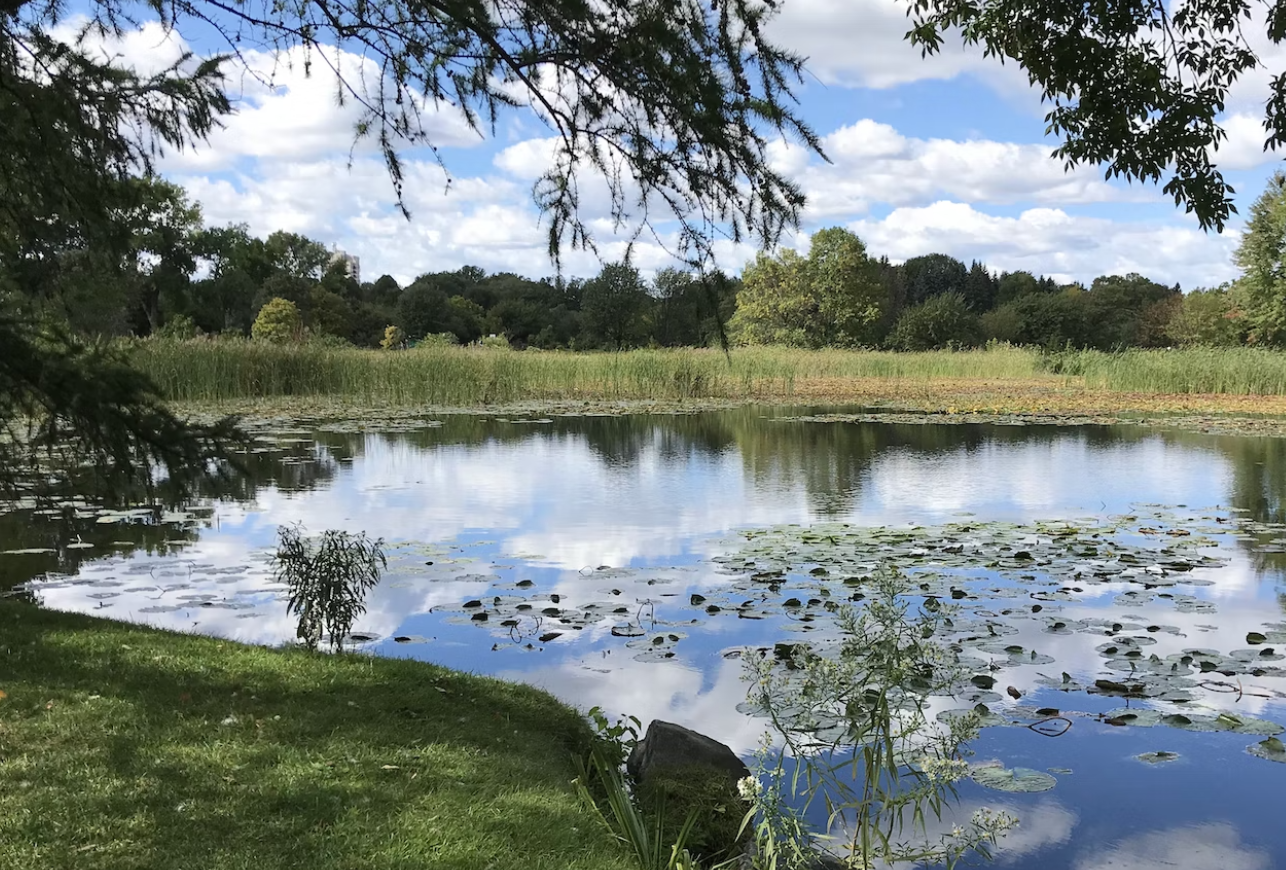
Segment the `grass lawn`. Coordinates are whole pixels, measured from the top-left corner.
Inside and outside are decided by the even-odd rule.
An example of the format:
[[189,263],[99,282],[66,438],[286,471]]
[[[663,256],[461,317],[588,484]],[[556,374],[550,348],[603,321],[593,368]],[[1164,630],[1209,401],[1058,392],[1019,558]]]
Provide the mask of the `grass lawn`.
[[574,711],[536,689],[456,672],[415,661],[266,649],[39,609],[18,601],[0,603],[0,868],[47,868],[311,870],[377,868],[545,868],[610,870],[632,866],[599,822],[578,803],[572,787],[575,754],[584,751],[589,731]]

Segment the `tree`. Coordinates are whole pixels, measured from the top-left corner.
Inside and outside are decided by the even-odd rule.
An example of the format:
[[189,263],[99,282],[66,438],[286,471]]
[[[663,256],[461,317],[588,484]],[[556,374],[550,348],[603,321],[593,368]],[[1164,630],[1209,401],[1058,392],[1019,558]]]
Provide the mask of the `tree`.
[[612,347],[618,350],[637,344],[646,334],[645,318],[651,301],[644,283],[637,269],[628,263],[607,263],[595,278],[584,284],[581,303],[583,327],[589,340],[596,345]]
[[1244,339],[1244,319],[1234,303],[1229,289],[1225,286],[1206,290],[1193,290],[1184,295],[1177,310],[1166,324],[1165,332],[1168,339],[1181,346],[1233,346],[1241,344]]
[[429,334],[448,331],[448,302],[446,294],[427,276],[421,276],[403,290],[398,301],[397,312],[397,322],[406,331],[407,335],[417,339]]
[[1286,173],[1278,172],[1270,179],[1266,189],[1254,203],[1240,244],[1234,256],[1235,263],[1245,271],[1237,287],[1245,302],[1246,321],[1250,329],[1250,339],[1257,344],[1278,345],[1286,344]]
[[762,253],[743,273],[742,287],[737,297],[737,308],[730,324],[741,342],[753,344],[776,343],[805,347],[852,346],[873,342],[887,296],[878,265],[867,256],[864,245],[857,236],[841,228],[829,228],[815,232],[807,259],[788,248],[775,258]]
[[184,301],[193,271],[202,222],[200,208],[189,201],[183,188],[153,176],[124,179],[120,184],[122,200],[112,210],[111,219],[119,228],[119,246],[113,250],[71,241],[48,261],[41,295],[52,310],[62,312],[79,333],[101,335],[130,333],[149,334],[161,326],[163,318],[162,302],[172,309]]
[[974,312],[979,314],[991,310],[996,304],[998,289],[998,283],[996,279],[981,261],[973,261],[965,280],[962,293],[970,309]]
[[461,296],[452,296],[447,301],[446,321],[448,329],[461,344],[468,344],[480,339],[487,330],[487,320],[486,311],[480,306]]
[[[118,353],[105,345],[87,345],[75,339],[64,326],[28,316],[0,293],[0,418],[0,492],[15,499],[47,495],[65,482],[94,487],[105,497],[125,498],[155,488],[159,480],[178,495],[195,480],[205,477],[212,463],[229,463],[233,450],[249,442],[229,418],[209,426],[181,420],[166,407],[154,386]],[[152,475],[154,466],[164,474]]]
[[324,244],[297,234],[278,230],[269,235],[264,244],[264,251],[269,261],[277,271],[294,278],[319,281],[327,270],[331,255],[327,250]]
[[[685,0],[664,4],[611,0],[596,4],[502,0],[490,4],[435,2],[430,13],[416,0],[356,5],[329,0],[305,4],[281,4],[259,0],[237,5],[200,1],[164,7],[168,22],[178,30],[213,27],[233,56],[213,64],[213,70],[239,63],[238,47],[249,41],[275,50],[301,46],[312,60],[313,74],[337,75],[337,92],[361,108],[355,134],[373,140],[385,156],[397,201],[401,206],[402,168],[397,149],[400,143],[437,145],[420,109],[426,102],[455,107],[476,131],[494,128],[504,108],[526,104],[550,128],[555,142],[552,167],[534,187],[535,201],[549,217],[549,253],[557,259],[564,245],[593,248],[592,227],[579,216],[581,187],[589,172],[609,185],[612,219],[648,228],[658,219],[678,218],[679,253],[699,261],[709,255],[715,235],[756,236],[769,245],[796,221],[804,198],[796,185],[770,166],[765,150],[776,135],[787,134],[820,153],[818,138],[796,115],[792,88],[802,81],[803,59],[770,42],[767,33],[778,4],[746,0]],[[62,7],[56,0],[16,0],[21,24],[30,30],[54,19]],[[373,59],[383,74],[372,79],[333,61],[339,48]],[[119,20],[120,0],[90,0],[86,14],[110,28]]]
[[665,268],[658,271],[653,281],[653,292],[656,299],[653,338],[663,346],[705,346],[721,341],[721,323],[726,323],[735,310],[737,283],[721,272],[700,275],[673,268]]
[[1089,315],[1094,328],[1091,343],[1099,348],[1112,349],[1133,346],[1151,346],[1162,340],[1162,321],[1168,318],[1174,303],[1180,295],[1179,287],[1163,285],[1136,273],[1125,275],[1100,276],[1093,281],[1088,295]]
[[328,289],[320,283],[312,285],[308,300],[310,316],[308,326],[313,335],[329,335],[351,340],[352,334],[353,309],[344,297]]
[[251,334],[254,339],[268,341],[274,343],[282,343],[299,340],[302,334],[302,320],[298,309],[293,302],[280,298],[272,298],[262,307],[253,325]]
[[1055,349],[1061,349],[1069,345],[1078,348],[1090,346],[1092,326],[1086,295],[1078,291],[1075,295],[1063,293],[1040,293],[1024,296],[1009,305],[1022,325],[1017,337],[1019,343]]
[[935,253],[908,259],[903,266],[907,289],[907,303],[913,305],[921,303],[935,296],[948,293],[964,294],[968,277],[968,271],[963,262],[947,255]]
[[[1053,108],[1046,114],[1047,131],[1063,139],[1054,154],[1070,167],[1082,164],[1105,165],[1106,176],[1156,182],[1169,175],[1162,189],[1197,217],[1203,228],[1221,230],[1234,210],[1231,197],[1234,192],[1212,162],[1209,152],[1227,137],[1215,118],[1224,110],[1230,87],[1249,71],[1261,66],[1274,69],[1271,59],[1259,55],[1245,29],[1253,7],[1247,0],[1196,0],[1174,5],[1161,0],[1124,0],[1108,3],[1086,3],[1076,0],[914,0],[908,10],[913,22],[907,37],[927,54],[939,51],[948,36],[981,45],[987,54],[1019,63]],[[1264,120],[1268,148],[1286,142],[1286,72],[1273,74]],[[1260,25],[1266,28],[1266,45],[1279,45],[1286,37],[1286,4],[1269,2]]]
[[873,327],[881,317],[884,293],[879,280],[878,268],[867,255],[865,246],[855,234],[843,228],[833,227],[820,230],[812,236],[807,264],[809,284],[817,306],[818,327],[827,344],[852,346],[873,342]]
[[814,305],[806,271],[806,261],[793,249],[784,249],[775,257],[759,251],[754,261],[743,269],[741,289],[737,296],[736,310],[729,324],[734,339],[740,343],[752,345],[779,344],[795,347],[819,346],[823,343],[817,329]]
[[1034,295],[1043,291],[1040,283],[1032,273],[1026,271],[1004,272],[998,280],[996,302],[1001,305],[1009,303],[1026,296]]

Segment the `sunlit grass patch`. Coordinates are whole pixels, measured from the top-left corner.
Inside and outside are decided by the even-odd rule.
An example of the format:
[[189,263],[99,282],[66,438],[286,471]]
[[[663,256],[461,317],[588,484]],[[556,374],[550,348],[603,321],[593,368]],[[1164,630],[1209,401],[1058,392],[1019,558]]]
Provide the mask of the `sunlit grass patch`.
[[275,650],[169,633],[0,601],[0,859],[0,866],[39,868],[422,868],[611,868],[628,866],[624,855],[580,805],[571,786],[575,757],[588,746],[589,732],[578,714],[537,690],[406,660]]

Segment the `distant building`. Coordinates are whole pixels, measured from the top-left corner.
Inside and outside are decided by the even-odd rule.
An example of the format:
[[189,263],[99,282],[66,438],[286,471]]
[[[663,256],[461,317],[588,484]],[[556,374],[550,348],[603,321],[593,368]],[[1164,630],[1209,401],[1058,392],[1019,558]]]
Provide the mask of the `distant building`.
[[337,263],[344,263],[347,275],[360,284],[360,262],[358,257],[340,250],[337,245],[332,245],[332,251],[328,266],[333,266]]

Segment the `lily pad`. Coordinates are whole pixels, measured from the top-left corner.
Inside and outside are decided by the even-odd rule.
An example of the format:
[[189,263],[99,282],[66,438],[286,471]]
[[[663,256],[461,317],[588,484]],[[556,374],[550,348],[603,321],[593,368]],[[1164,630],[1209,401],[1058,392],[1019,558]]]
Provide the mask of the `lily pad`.
[[999,791],[1011,793],[1035,793],[1049,791],[1057,785],[1057,779],[1049,773],[1021,767],[1007,768],[999,766],[980,766],[972,769],[971,778],[981,786]]
[[1274,737],[1248,747],[1247,751],[1254,756],[1279,763],[1286,763],[1286,744]]

